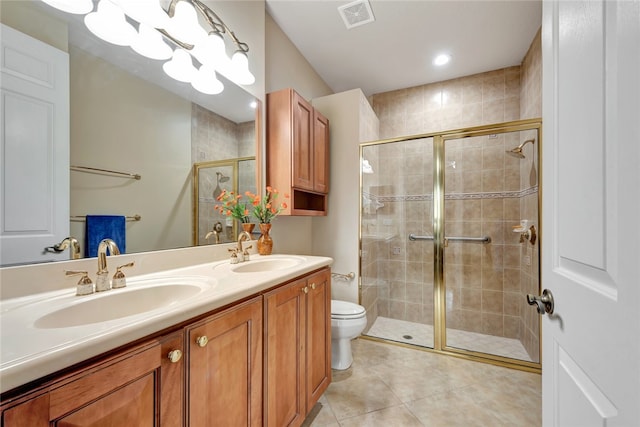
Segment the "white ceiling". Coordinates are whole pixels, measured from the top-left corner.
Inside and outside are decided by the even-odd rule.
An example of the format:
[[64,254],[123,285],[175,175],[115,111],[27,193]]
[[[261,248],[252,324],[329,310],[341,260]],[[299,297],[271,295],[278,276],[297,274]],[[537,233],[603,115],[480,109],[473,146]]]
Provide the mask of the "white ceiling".
[[[340,92],[360,87],[368,97],[373,94],[445,80],[520,64],[541,24],[541,0],[470,1],[392,0],[369,0],[376,21],[348,30],[337,8],[352,1],[314,0],[266,0],[269,14],[333,91]],[[442,52],[452,55],[451,63],[439,68],[432,65],[433,57]]]

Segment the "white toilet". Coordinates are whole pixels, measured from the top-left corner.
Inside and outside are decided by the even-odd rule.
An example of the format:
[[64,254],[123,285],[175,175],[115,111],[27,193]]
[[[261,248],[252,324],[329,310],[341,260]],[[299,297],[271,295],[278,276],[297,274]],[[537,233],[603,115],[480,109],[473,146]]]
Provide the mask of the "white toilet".
[[332,359],[332,369],[341,370],[348,369],[351,365],[353,360],[351,348],[351,340],[359,336],[367,324],[366,311],[363,306],[349,302],[337,300],[331,300],[331,307]]

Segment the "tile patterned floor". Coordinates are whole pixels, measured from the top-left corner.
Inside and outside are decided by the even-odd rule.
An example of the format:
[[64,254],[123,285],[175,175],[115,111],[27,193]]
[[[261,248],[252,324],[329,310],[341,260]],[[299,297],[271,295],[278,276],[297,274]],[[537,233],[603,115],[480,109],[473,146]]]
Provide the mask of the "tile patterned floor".
[[347,371],[333,371],[333,382],[304,422],[304,427],[410,427],[415,426],[458,427],[528,427],[541,426],[541,378],[539,374],[528,373],[439,354],[361,339],[352,341],[354,363]]
[[[519,340],[500,337],[471,332],[447,329],[447,344],[452,347],[491,354],[527,361],[532,361],[525,349]],[[378,316],[366,335],[379,338],[428,347],[433,347],[433,326]],[[404,338],[408,335],[412,338]]]

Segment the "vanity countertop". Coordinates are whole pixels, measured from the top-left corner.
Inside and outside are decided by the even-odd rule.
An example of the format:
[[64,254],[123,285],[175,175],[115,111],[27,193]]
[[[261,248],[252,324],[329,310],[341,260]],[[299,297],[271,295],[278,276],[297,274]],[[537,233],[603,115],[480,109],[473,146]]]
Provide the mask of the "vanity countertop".
[[16,387],[103,353],[265,290],[269,288],[331,264],[333,260],[326,257],[287,255],[255,256],[248,262],[232,265],[226,260],[161,271],[127,278],[127,287],[85,296],[75,296],[75,287],[0,300],[0,392],[4,393]]

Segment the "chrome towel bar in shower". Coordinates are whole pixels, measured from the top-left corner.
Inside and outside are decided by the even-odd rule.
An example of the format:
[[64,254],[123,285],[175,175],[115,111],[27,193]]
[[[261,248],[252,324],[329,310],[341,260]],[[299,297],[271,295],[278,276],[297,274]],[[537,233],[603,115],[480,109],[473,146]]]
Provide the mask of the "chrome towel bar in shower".
[[[475,243],[479,243],[486,244],[491,243],[491,236],[483,236],[481,237],[445,237],[445,242],[454,242]],[[434,240],[434,236],[422,236],[411,234],[409,234],[409,240],[413,241],[422,240]]]

